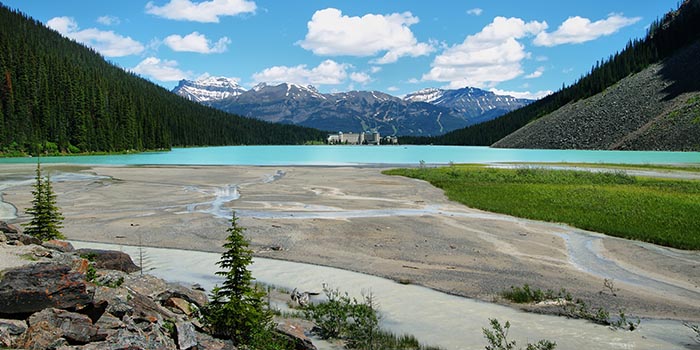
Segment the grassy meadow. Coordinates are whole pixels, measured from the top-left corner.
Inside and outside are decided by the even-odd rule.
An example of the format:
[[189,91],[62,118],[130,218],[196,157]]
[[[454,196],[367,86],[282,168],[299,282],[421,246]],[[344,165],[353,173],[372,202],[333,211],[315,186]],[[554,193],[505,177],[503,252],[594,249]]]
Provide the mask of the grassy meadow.
[[595,173],[583,171],[545,169],[541,168],[495,169],[476,165],[454,165],[449,167],[433,168],[395,169],[384,171],[389,175],[400,175],[424,180],[443,190],[450,199],[474,208],[530,219],[564,223],[580,228],[619,237],[644,241],[686,250],[700,250],[700,181],[660,179],[630,176],[621,171]]

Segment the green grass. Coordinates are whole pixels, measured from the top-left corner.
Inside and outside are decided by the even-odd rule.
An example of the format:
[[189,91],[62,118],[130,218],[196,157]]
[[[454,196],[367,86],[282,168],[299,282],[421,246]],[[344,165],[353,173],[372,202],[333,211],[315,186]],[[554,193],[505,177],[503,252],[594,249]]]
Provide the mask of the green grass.
[[571,167],[592,168],[636,170],[650,170],[669,171],[700,172],[700,163],[681,165],[649,164],[629,164],[607,163],[576,163],[556,162],[554,163],[505,163],[508,164],[531,166],[541,166],[545,167],[550,166]]
[[629,176],[620,171],[595,173],[569,170],[553,170],[537,168],[503,169],[453,166],[441,168],[419,169],[394,169],[383,172],[389,175],[399,175],[426,180],[435,186],[444,190],[448,198],[474,208],[536,220],[566,223],[573,226],[614,236],[645,241],[681,249],[696,250],[700,248],[700,181],[655,179]]

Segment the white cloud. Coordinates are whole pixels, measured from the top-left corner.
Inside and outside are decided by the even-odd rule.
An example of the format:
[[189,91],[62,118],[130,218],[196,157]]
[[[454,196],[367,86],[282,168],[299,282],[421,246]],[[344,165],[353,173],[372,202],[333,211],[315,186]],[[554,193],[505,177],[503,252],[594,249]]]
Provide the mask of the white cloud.
[[544,72],[544,67],[539,67],[533,72],[525,76],[526,79],[531,79],[538,78],[542,76]]
[[146,6],[146,12],[161,17],[174,20],[182,20],[199,22],[218,23],[221,17],[226,16],[233,16],[245,13],[254,13],[256,9],[256,2],[245,0],[214,0],[197,2],[193,2],[189,0],[171,0],[163,6],[157,6],[152,2],[148,2]]
[[47,26],[57,31],[63,35],[69,38],[93,48],[104,56],[111,57],[119,57],[142,53],[145,48],[140,42],[136,41],[129,37],[125,37],[110,31],[102,31],[95,28],[80,30],[77,23],[73,18],[67,17],[56,17],[51,19],[47,22]]
[[483,12],[483,9],[479,8],[474,8],[467,11],[467,14],[476,16],[480,16]]
[[104,15],[106,16],[102,16],[98,17],[96,21],[101,24],[108,26],[114,25],[118,25],[121,22],[119,18],[114,16]]
[[538,34],[547,29],[547,23],[534,21],[526,22],[518,18],[495,17],[493,21],[478,33],[466,37],[463,43],[452,46],[446,49],[434,59],[431,70],[422,76],[422,81],[431,81],[448,82],[450,88],[459,88],[467,86],[482,87],[492,87],[501,82],[513,79],[523,74],[521,62],[531,56],[517,39]]
[[378,66],[372,66],[370,70],[371,73],[374,74],[380,72],[382,69],[382,67]]
[[354,72],[349,75],[351,80],[358,83],[365,84],[371,81],[371,77],[369,74],[361,72]]
[[548,96],[554,92],[550,90],[533,92],[527,91],[520,92],[514,91],[508,91],[496,89],[491,89],[490,91],[498,95],[502,95],[511,96],[516,98],[520,98],[536,100]]
[[361,17],[356,16],[352,17],[343,15],[340,10],[332,8],[315,11],[311,20],[307,23],[308,31],[304,40],[297,42],[300,46],[318,55],[326,56],[333,55],[343,55],[363,57],[375,56],[384,52],[384,56],[371,61],[376,64],[384,64],[396,62],[400,58],[406,56],[416,57],[426,55],[434,51],[434,45],[427,43],[419,43],[410,29],[411,25],[418,23],[419,19],[408,12],[385,15],[367,14]]
[[303,85],[334,85],[343,83],[348,77],[347,69],[351,66],[346,64],[338,63],[332,60],[325,60],[317,66],[310,69],[304,64],[292,67],[286,66],[275,66],[253,74],[253,79],[255,82],[278,83],[288,82]]
[[185,72],[177,68],[178,63],[176,61],[168,60],[164,60],[154,57],[148,57],[134,67],[130,69],[133,72],[146,77],[150,77],[158,81],[167,82],[178,81],[184,79],[188,79],[193,75],[189,72]]
[[603,36],[614,34],[622,28],[636,23],[641,19],[640,17],[628,18],[618,14],[610,14],[607,19],[591,22],[590,19],[577,16],[569,18],[560,25],[557,30],[551,33],[543,32],[539,33],[533,42],[535,45],[551,47],[564,44],[581,43],[593,40]]
[[391,86],[386,89],[391,92],[395,92],[401,90],[397,87],[395,86]]
[[185,52],[194,52],[206,54],[215,53],[221,53],[226,51],[228,46],[232,41],[227,37],[220,38],[217,42],[212,45],[210,41],[206,36],[195,31],[194,32],[183,37],[179,35],[170,35],[164,39],[164,43],[174,51]]

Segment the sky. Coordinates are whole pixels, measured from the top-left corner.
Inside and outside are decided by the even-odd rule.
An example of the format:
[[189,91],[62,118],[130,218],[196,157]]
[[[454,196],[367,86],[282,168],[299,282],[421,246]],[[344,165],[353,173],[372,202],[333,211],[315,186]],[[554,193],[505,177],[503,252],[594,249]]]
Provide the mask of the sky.
[[315,86],[321,92],[376,90],[400,96],[428,87],[453,89],[470,86],[523,98],[538,98],[574,82],[596,63],[623,48],[630,39],[643,37],[650,23],[677,6],[677,0],[612,0],[562,1],[540,0],[374,0],[370,1],[308,0],[132,0],[110,1],[78,0],[0,0],[7,6],[18,9],[68,37],[95,49],[111,62],[169,89],[175,88],[179,80],[222,76],[232,78],[247,89],[263,82],[270,84],[286,82]]

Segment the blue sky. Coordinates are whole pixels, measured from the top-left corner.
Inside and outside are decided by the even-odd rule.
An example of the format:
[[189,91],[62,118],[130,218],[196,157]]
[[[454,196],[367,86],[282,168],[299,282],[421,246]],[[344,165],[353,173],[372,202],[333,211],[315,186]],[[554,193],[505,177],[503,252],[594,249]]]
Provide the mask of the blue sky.
[[391,0],[356,1],[313,0],[293,1],[269,0],[154,0],[150,1],[36,0],[4,0],[4,5],[19,9],[69,37],[93,47],[110,61],[169,89],[173,88],[179,79],[195,79],[208,76],[224,76],[237,79],[242,86],[249,88],[261,82],[275,83],[285,81],[316,86],[320,91],[377,90],[400,96],[427,87],[454,88],[472,86],[522,97],[537,97],[571,83],[587,72],[594,63],[622,48],[629,39],[643,37],[650,22],[676,7],[677,0],[632,1],[628,0],[551,1],[439,0],[435,1]]

